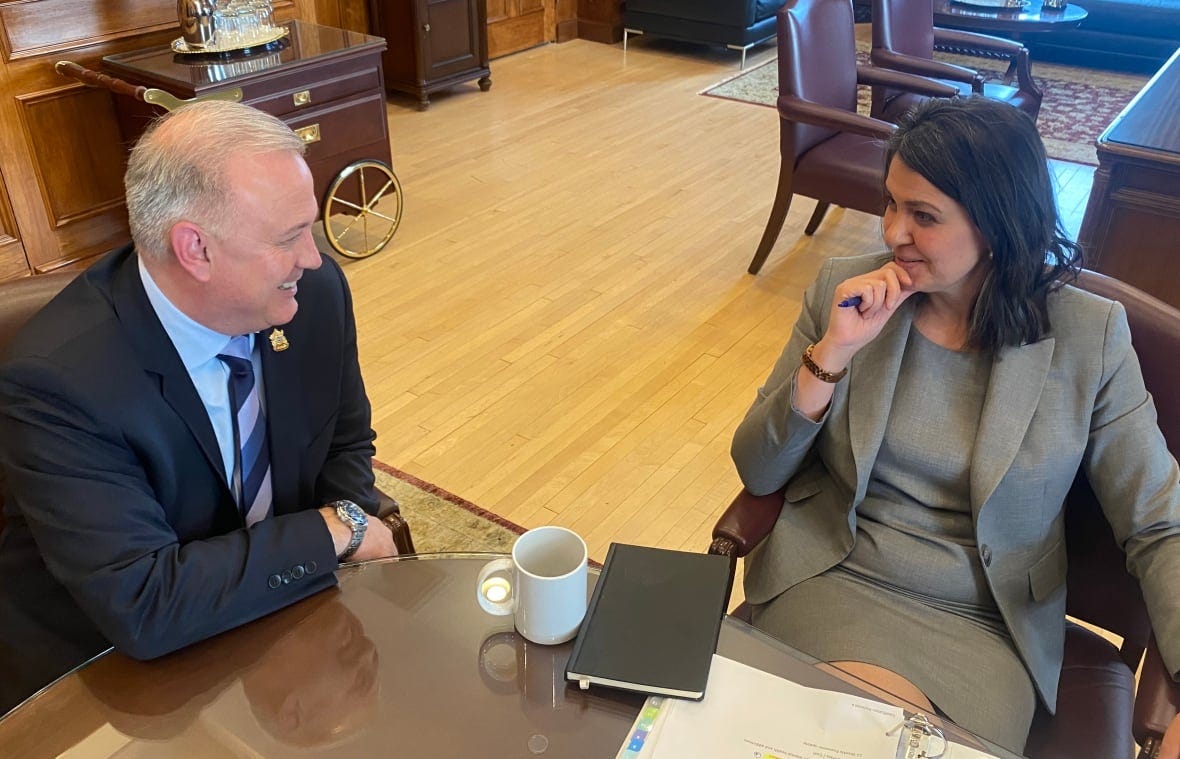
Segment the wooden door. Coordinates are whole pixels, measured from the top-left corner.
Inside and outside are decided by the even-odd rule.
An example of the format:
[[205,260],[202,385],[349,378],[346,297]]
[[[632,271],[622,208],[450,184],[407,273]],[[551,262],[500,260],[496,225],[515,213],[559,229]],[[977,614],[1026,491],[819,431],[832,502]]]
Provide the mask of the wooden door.
[[555,40],[555,12],[556,0],[487,0],[487,17],[489,57],[495,58]]

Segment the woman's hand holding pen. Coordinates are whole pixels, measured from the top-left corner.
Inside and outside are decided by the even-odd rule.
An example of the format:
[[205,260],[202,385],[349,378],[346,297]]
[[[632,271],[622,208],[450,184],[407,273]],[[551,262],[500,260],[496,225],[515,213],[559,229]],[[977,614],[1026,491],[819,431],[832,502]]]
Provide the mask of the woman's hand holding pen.
[[891,261],[879,269],[847,280],[836,287],[827,330],[816,347],[816,353],[830,358],[834,371],[844,367],[858,351],[878,336],[889,319],[906,299],[913,294],[911,277],[905,270]]
[[[901,304],[914,292],[910,275],[892,261],[878,270],[846,280],[836,287],[827,330],[810,354],[811,361],[828,374],[837,375],[845,369],[858,351],[878,336],[885,324]],[[832,379],[822,380],[805,367],[798,374],[792,404],[797,411],[814,420],[819,420],[830,404],[835,385]]]

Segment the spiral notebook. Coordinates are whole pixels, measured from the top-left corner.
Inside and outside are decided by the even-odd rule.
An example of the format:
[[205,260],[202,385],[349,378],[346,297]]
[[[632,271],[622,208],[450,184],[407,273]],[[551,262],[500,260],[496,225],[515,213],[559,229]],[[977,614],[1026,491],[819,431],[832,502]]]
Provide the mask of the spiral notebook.
[[731,587],[730,558],[722,556],[616,543],[610,549],[566,668],[566,679],[577,682],[584,689],[593,684],[650,694],[696,699],[703,697],[723,617],[726,612]]

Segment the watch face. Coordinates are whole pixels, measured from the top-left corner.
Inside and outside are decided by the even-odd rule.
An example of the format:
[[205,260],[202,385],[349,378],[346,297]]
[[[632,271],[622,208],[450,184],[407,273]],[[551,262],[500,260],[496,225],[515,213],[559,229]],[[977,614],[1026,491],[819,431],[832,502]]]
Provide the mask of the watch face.
[[342,519],[354,525],[367,525],[367,514],[357,505],[350,501],[339,501],[337,504],[338,513]]

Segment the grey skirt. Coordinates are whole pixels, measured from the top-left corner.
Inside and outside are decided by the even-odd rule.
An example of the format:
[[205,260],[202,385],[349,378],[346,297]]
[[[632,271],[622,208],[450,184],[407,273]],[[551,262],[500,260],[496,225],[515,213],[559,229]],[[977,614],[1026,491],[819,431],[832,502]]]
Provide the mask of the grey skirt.
[[876,665],[898,673],[916,685],[940,711],[962,727],[1015,752],[1022,753],[1037,703],[1034,684],[1004,627],[944,608],[936,607],[837,567],[792,587],[768,603],[754,607],[752,621],[756,627],[823,661],[856,661]]

